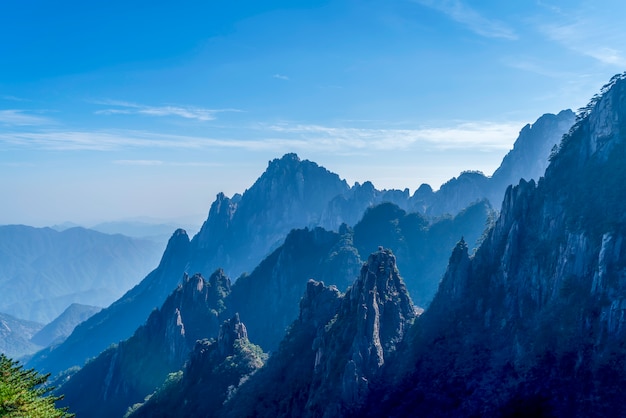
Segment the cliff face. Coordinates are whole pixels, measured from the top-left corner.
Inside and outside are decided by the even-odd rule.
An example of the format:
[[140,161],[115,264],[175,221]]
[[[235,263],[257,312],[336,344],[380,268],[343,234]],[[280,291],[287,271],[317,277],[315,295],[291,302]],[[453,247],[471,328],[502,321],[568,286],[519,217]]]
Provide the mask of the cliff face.
[[145,325],[139,328],[132,337],[106,350],[74,375],[63,385],[64,401],[77,414],[92,416],[120,416],[133,404],[141,401],[165,380],[168,374],[180,370],[197,340],[216,335],[221,321],[220,316],[224,309],[224,300],[230,291],[230,281],[220,269],[206,280],[199,275],[184,278],[182,283],[167,299],[160,309],[153,311]]
[[505,156],[500,166],[490,178],[479,172],[465,172],[442,185],[440,189],[431,196],[425,200],[425,213],[432,215],[438,215],[446,213],[455,214],[477,200],[487,199],[495,209],[499,209],[506,189],[509,185],[516,185],[521,179],[538,181],[540,177],[544,175],[552,148],[559,144],[564,134],[568,132],[575,120],[575,114],[570,110],[564,110],[557,114],[546,114],[540,117],[535,123],[527,125],[521,130],[512,150]]
[[[530,414],[549,416],[621,416],[626,412],[617,390],[626,380],[626,373],[621,365],[626,361],[626,351],[623,346],[626,266],[626,214],[618,196],[626,196],[626,170],[622,169],[626,148],[626,80],[621,76],[615,78],[585,110],[554,156],[543,180],[524,182],[507,190],[499,218],[474,257],[469,257],[465,243],[457,245],[438,293],[430,307],[420,318],[414,330],[411,349],[397,366],[396,373],[407,367],[413,371],[397,387],[385,386],[389,402],[372,410],[373,414],[393,404],[391,415],[401,415],[416,410],[431,416],[450,416]],[[399,379],[387,379],[387,386]]]
[[231,319],[224,321],[220,328],[217,340],[209,340],[205,339],[197,341],[183,370],[170,376],[166,382],[143,404],[134,406],[131,417],[172,417],[176,416],[195,417],[209,417],[217,415],[226,399],[233,394],[246,378],[263,366],[266,357],[258,346],[252,345],[248,339],[245,326],[236,314]]
[[212,206],[208,219],[192,242],[194,250],[190,263],[192,271],[211,271],[219,266],[223,267],[231,276],[236,277],[243,272],[250,271],[272,250],[278,247],[291,229],[318,226],[324,208],[332,198],[348,190],[347,184],[336,175],[308,160],[301,161],[296,154],[287,154],[281,158],[270,161],[266,170],[253,185],[240,196],[229,199],[220,194]]
[[371,381],[379,376],[381,369],[403,341],[410,325],[417,315],[404,284],[398,273],[394,256],[390,251],[382,249],[370,256],[362,268],[359,276],[342,298],[335,286],[327,287],[322,283],[310,281],[300,304],[300,314],[281,343],[278,350],[270,359],[265,367],[246,382],[232,400],[226,405],[224,414],[230,416],[342,416],[355,412],[368,395]]
[[346,288],[357,277],[361,263],[359,256],[352,244],[351,230],[343,229],[341,234],[319,228],[311,229],[293,230],[286,238],[284,244],[267,257],[250,275],[240,277],[233,287],[233,291],[227,302],[230,313],[238,312],[247,325],[251,340],[258,344],[267,351],[274,351],[285,334],[288,327],[298,316],[298,304],[309,279],[313,277]]
[[224,406],[219,415],[231,417],[252,416],[272,416],[277,417],[306,416],[305,408],[310,391],[314,390],[312,382],[318,360],[314,344],[319,341],[325,331],[325,327],[336,314],[341,303],[341,294],[335,286],[325,286],[323,282],[309,280],[300,303],[300,314],[290,327],[275,353],[269,358],[265,366],[247,380]]
[[408,328],[417,315],[403,281],[400,277],[397,269],[395,256],[389,251],[381,249],[377,252],[372,254],[363,266],[359,277],[345,294],[337,314],[327,326],[325,331],[313,346],[316,353],[315,371],[305,411],[313,416],[339,416],[351,412],[363,402],[368,393],[370,382],[377,377],[386,360],[391,356],[405,336]]

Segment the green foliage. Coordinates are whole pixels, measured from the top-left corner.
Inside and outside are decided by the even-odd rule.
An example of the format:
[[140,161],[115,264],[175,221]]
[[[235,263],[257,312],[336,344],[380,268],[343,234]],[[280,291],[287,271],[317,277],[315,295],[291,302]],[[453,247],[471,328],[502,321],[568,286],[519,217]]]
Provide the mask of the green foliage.
[[33,369],[24,370],[18,361],[12,360],[0,353],[0,416],[10,418],[58,418],[72,417],[75,415],[67,413],[67,408],[55,409],[55,402],[62,398],[54,396],[45,396],[55,388],[42,386],[47,380],[50,375],[41,375]]

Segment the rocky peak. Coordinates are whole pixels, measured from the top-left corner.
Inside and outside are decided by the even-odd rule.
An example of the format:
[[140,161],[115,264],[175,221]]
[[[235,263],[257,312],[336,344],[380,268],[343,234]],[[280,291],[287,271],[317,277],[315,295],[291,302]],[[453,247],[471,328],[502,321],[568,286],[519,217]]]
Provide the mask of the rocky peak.
[[218,349],[219,353],[224,357],[231,355],[235,352],[233,347],[235,340],[247,340],[248,338],[246,327],[240,320],[238,312],[232,318],[227,320],[221,325],[217,339]]
[[410,298],[396,266],[396,259],[390,250],[381,248],[370,256],[362,268],[360,275],[346,293],[336,316],[326,328],[326,332],[318,340],[316,358],[315,378],[322,382],[314,381],[314,385],[320,384],[324,388],[311,395],[307,407],[311,412],[324,405],[323,409],[326,416],[346,414],[363,401],[368,392],[371,380],[377,376],[385,362],[395,351],[397,346],[403,339],[416,314]]
[[[463,296],[470,268],[470,260],[468,246],[462,237],[453,250],[448,265],[444,278],[440,285],[437,298],[444,298],[447,303],[458,299]],[[434,306],[437,306],[434,301]]]
[[299,319],[300,323],[306,323],[310,324],[317,329],[326,324],[335,314],[339,305],[340,297],[340,293],[336,286],[325,286],[324,282],[320,282],[310,279],[307,284],[305,293],[300,302],[300,310]]
[[230,199],[224,194],[220,192],[216,196],[215,200],[210,207],[209,214],[201,229],[194,238],[197,248],[208,248],[216,246],[224,239],[231,225],[235,213],[238,207],[238,202],[241,198],[240,194]]
[[164,267],[167,264],[179,259],[187,257],[190,247],[190,240],[185,230],[183,229],[177,229],[170,238],[160,262],[160,267]]

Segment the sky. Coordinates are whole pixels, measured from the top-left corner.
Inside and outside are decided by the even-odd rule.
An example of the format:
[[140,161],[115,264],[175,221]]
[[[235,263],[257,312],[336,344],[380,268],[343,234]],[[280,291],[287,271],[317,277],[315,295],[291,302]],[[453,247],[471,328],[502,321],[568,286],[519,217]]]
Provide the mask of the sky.
[[231,195],[249,188],[271,160],[292,151],[331,170],[350,183],[371,180],[377,188],[415,189],[425,182],[435,188],[466,169],[492,174],[524,126],[544,114],[583,107],[614,74],[626,71],[626,1],[375,0],[309,1],[120,1],[19,0],[0,3],[0,224],[50,225],[70,221],[88,226],[104,221],[143,218],[201,223],[218,191]]

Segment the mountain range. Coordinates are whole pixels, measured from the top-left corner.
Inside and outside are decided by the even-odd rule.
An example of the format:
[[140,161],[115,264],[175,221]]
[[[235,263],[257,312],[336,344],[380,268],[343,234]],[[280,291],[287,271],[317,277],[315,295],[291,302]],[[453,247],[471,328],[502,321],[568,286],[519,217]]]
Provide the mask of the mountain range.
[[[626,416],[622,392],[626,379],[625,315],[626,285],[626,211],[622,208],[626,189],[626,74],[615,76],[578,116],[576,123],[554,151],[544,177],[507,187],[501,209],[474,253],[463,238],[454,247],[434,300],[421,315],[413,304],[392,251],[381,247],[369,256],[351,286],[343,294],[334,286],[310,280],[303,290],[299,313],[277,348],[265,363],[246,368],[243,359],[229,366],[241,380],[227,388],[219,385],[221,358],[192,356],[183,368],[156,391],[154,404],[150,399],[128,411],[131,417],[151,412],[157,404],[160,416],[178,416],[180,404],[165,401],[178,399],[190,416],[293,416],[316,417],[353,416],[507,417],[516,416]],[[211,401],[203,396],[214,387]]]
[[[467,258],[474,259],[473,248],[483,248],[503,216],[496,209],[504,196],[503,212],[507,207],[506,185],[540,177],[550,154],[555,158],[555,146],[574,121],[574,112],[564,111],[556,115],[545,115],[523,129],[514,147],[491,178],[476,172],[465,172],[436,191],[424,184],[410,197],[408,190],[378,190],[369,182],[350,187],[337,175],[292,153],[269,162],[267,170],[242,195],[218,195],[201,230],[191,239],[181,228],[172,235],[156,269],[114,303],[80,324],[64,342],[51,346],[33,356],[27,365],[57,375],[70,367],[56,381],[66,395],[65,403],[79,414],[93,416],[119,416],[125,413],[146,414],[173,399],[181,399],[195,411],[207,410],[188,394],[204,392],[195,388],[206,377],[193,370],[205,370],[212,378],[238,382],[215,391],[215,414],[293,414],[319,416],[361,414],[375,392],[395,397],[384,386],[401,374],[394,371],[416,354],[398,356],[421,338],[422,311],[435,313],[456,253],[463,247]],[[282,388],[267,377],[283,373],[295,362],[304,371]],[[261,397],[274,400],[251,406],[250,400],[267,390],[290,401],[273,398],[269,392]],[[450,251],[461,238],[448,266]],[[271,354],[267,363],[263,350]]]
[[105,307],[118,298],[130,287],[137,283],[156,263],[162,248],[151,241],[135,239],[119,235],[109,235],[78,227],[67,229],[60,232],[49,228],[37,228],[20,225],[0,225],[0,287],[0,311],[19,318],[46,324],[57,318],[72,302]]

